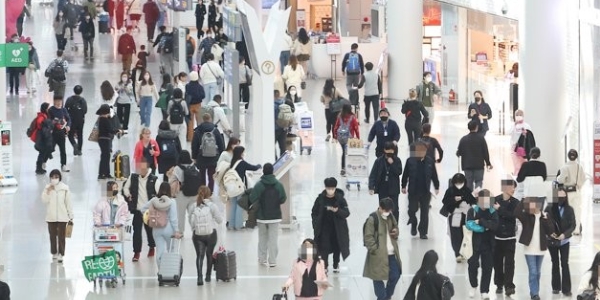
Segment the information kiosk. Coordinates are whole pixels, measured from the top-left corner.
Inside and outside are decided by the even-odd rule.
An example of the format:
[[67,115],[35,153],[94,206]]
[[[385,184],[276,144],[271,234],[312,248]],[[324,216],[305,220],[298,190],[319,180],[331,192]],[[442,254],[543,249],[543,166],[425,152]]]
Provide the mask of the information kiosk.
[[282,218],[281,227],[285,229],[292,229],[297,225],[297,221],[295,215],[293,211],[291,193],[290,171],[295,164],[295,155],[291,151],[287,151],[273,164],[274,170],[274,174],[277,179],[281,182],[285,190],[287,199],[285,203],[281,205],[282,214]]

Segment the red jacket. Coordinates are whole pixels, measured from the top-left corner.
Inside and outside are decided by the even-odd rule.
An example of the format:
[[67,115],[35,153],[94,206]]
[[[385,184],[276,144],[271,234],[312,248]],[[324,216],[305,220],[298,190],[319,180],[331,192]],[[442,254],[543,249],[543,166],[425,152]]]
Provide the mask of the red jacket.
[[[347,123],[351,118],[350,125],[350,137],[353,138],[360,138],[359,128],[359,124],[356,117],[352,112],[350,115],[346,116],[343,120],[344,123]],[[337,133],[338,129],[341,124],[340,122],[341,116],[338,116],[335,123],[333,131],[333,138],[337,140]]]
[[[139,140],[136,144],[134,151],[134,162],[136,166],[140,162],[144,159],[144,155],[143,153],[144,149],[144,145],[143,141]],[[154,160],[154,165],[158,167],[157,158],[160,154],[160,148],[158,144],[155,139],[150,139],[150,143],[155,152],[153,156]]]
[[47,114],[42,112],[38,112],[35,121],[35,129],[30,137],[30,138],[35,144],[36,140],[38,131],[41,129],[41,125],[43,121],[44,121],[48,118]]
[[136,47],[135,42],[133,38],[130,34],[126,33],[119,38],[118,47],[118,53],[122,55],[129,54],[135,54],[136,52]]
[[145,18],[145,23],[150,24],[156,23],[159,17],[160,13],[159,9],[155,1],[147,1],[143,6],[143,11]]

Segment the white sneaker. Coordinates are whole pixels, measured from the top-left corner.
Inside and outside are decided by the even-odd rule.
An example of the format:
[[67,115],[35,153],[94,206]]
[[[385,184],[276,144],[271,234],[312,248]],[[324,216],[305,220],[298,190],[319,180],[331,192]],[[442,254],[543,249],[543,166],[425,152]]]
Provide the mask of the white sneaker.
[[485,300],[489,300],[490,298],[488,294],[489,293],[482,293],[481,296],[482,299]]
[[42,169],[46,170],[46,163],[43,163],[42,165]]
[[63,261],[63,256],[59,254],[57,254],[57,257],[58,263],[62,263]]
[[470,288],[469,291],[468,296],[469,294],[469,298],[474,298],[477,288]]
[[52,260],[57,260],[58,259],[58,255],[60,254],[53,254],[52,256]]
[[65,165],[63,165],[61,169],[63,173],[64,172],[70,172],[70,169]]

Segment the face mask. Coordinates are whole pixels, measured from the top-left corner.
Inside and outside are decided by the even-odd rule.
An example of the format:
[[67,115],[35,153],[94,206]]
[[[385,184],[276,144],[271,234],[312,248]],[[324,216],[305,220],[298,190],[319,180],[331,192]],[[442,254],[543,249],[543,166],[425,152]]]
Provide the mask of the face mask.
[[460,190],[461,189],[464,187],[464,184],[455,184],[455,187]]
[[57,178],[52,178],[50,181],[51,184],[55,186],[61,181]]
[[429,83],[430,81],[431,83],[432,78],[428,76],[429,77],[425,77],[425,82]]
[[119,192],[118,190],[113,190],[112,192],[112,196],[117,196]]
[[391,213],[392,212],[382,212],[382,214],[381,214],[383,218],[387,218]]
[[476,102],[480,102],[482,98],[480,97],[475,97]]
[[517,122],[522,122],[524,118],[522,117],[524,116],[516,116],[515,119]]
[[389,158],[393,158],[395,156],[394,153],[385,153],[386,157]]
[[336,191],[335,189],[331,189],[327,188],[326,190],[326,194],[329,196],[334,196]]
[[558,203],[560,206],[564,206],[565,205],[567,201],[567,197],[558,197]]
[[293,90],[294,91],[290,91],[290,94],[293,96],[297,94],[297,91]]
[[302,246],[300,249],[300,258],[303,260],[313,259],[315,255],[315,252],[313,247],[309,246]]
[[11,40],[15,43],[19,42],[19,39],[18,38],[14,38],[16,39]]
[[381,121],[385,122],[388,121],[389,117],[385,116],[382,116],[380,117]]
[[150,79],[150,76],[144,76],[144,78],[146,81]]

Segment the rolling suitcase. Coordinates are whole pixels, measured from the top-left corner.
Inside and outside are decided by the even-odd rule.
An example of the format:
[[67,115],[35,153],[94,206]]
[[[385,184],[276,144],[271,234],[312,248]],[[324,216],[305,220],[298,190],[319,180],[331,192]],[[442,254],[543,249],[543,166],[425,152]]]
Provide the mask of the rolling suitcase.
[[232,279],[236,280],[237,276],[236,253],[233,251],[224,251],[218,253],[217,256],[216,262],[214,263],[216,272],[216,281],[222,280],[220,281],[228,282]]
[[180,253],[181,244],[181,240],[172,238],[170,242],[169,251],[162,254],[159,265],[157,277],[158,277],[159,286],[163,286],[166,284],[170,284],[175,286],[179,286],[183,269],[183,261],[182,257]]
[[114,175],[116,179],[124,180],[128,178],[130,176],[131,172],[130,160],[129,155],[126,155],[121,152],[122,151],[118,151],[114,154],[113,158],[114,166]]

